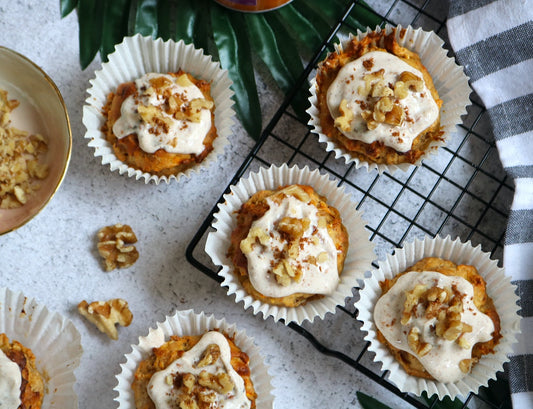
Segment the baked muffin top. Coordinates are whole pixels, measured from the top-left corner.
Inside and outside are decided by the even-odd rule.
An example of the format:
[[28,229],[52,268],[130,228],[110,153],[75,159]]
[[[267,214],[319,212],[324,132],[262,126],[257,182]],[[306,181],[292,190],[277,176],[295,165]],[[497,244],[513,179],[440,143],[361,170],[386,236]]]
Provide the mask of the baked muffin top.
[[269,303],[281,302],[285,306],[295,306],[316,295],[326,295],[332,293],[338,284],[348,245],[348,235],[337,210],[326,203],[326,198],[317,194],[309,185],[290,185],[274,191],[264,190],[253,195],[240,209],[237,218],[237,227],[232,234],[232,243],[229,252],[245,289],[250,293]]
[[414,163],[419,159],[432,140],[439,139],[442,134],[439,128],[440,118],[439,113],[442,103],[435,88],[431,77],[417,54],[399,45],[395,38],[396,30],[389,34],[382,32],[371,32],[360,40],[353,38],[343,47],[332,53],[320,64],[317,74],[317,102],[322,130],[324,134],[338,141],[347,150],[362,160],[383,164]]
[[394,278],[380,283],[383,293],[377,302],[374,311],[374,319],[379,332],[378,339],[386,344],[408,373],[442,382],[456,382],[466,375],[481,356],[492,351],[500,336],[499,319],[491,300],[487,295],[484,281],[473,266],[459,265],[437,258],[425,258]]

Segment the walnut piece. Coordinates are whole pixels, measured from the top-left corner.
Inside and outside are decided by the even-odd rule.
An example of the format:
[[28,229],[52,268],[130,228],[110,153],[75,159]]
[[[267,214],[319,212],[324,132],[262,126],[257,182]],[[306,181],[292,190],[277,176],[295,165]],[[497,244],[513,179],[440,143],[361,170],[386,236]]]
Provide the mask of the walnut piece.
[[110,271],[119,268],[126,268],[131,266],[137,261],[139,254],[136,248],[131,244],[137,242],[137,237],[129,225],[115,224],[116,225],[104,227],[98,231],[97,235],[98,241],[97,246],[99,254],[103,257],[106,271]]
[[15,100],[8,100],[7,91],[0,90],[0,204],[0,208],[17,208],[27,203],[31,195],[41,187],[39,181],[45,179],[48,174],[48,166],[42,162],[41,158],[48,150],[47,142],[42,135],[29,133],[10,126],[11,122],[10,114],[20,103]]
[[[409,94],[409,90],[420,92],[424,89],[424,84],[423,80],[409,71],[405,71],[400,74],[396,83],[392,84],[387,84],[383,79],[384,69],[363,76],[366,85],[359,87],[358,92],[362,97],[367,98],[366,104],[367,108],[360,114],[367,124],[367,128],[370,130],[376,129],[380,123],[384,123],[394,126],[401,126],[406,116],[404,108],[399,104],[399,100],[406,98]],[[346,125],[346,119],[343,110],[339,107],[342,115],[335,120],[335,126],[343,131],[349,131]]]
[[167,133],[173,123],[173,119],[178,120],[194,122],[200,122],[201,118],[201,110],[206,109],[211,110],[214,105],[213,101],[208,100],[204,98],[197,98],[189,100],[186,93],[175,92],[175,88],[172,87],[174,83],[183,87],[195,86],[186,73],[182,74],[173,81],[164,76],[152,78],[150,81],[151,86],[145,93],[150,96],[154,95],[163,96],[166,102],[160,106],[148,105],[150,106],[139,105],[139,113],[143,121],[160,129],[160,131]]
[[[230,376],[225,372],[210,373],[206,370],[202,370],[197,376],[191,373],[175,373],[173,378],[166,383],[174,384],[176,388],[180,388],[180,392],[177,396],[176,403],[180,409],[207,409],[219,406],[214,406],[217,402],[217,398],[216,394],[225,394],[233,390],[235,386]],[[220,356],[220,347],[216,344],[211,344],[206,347],[201,357],[194,367],[198,368],[202,368],[216,363]]]
[[[274,251],[274,259],[271,265],[271,271],[276,282],[282,286],[287,286],[293,282],[300,282],[303,276],[303,267],[297,262],[290,262],[297,259],[300,255],[300,251],[306,243],[319,244],[319,240],[316,234],[309,234],[311,224],[311,220],[305,217],[301,218],[287,216],[282,218],[274,224],[274,228],[278,233],[283,247]],[[270,247],[274,234],[254,225],[249,231],[247,237],[240,242],[240,248],[243,254],[246,255],[254,251],[254,246],[261,245],[259,246]],[[282,199],[286,197],[291,196],[305,203],[310,202],[310,197],[299,185],[292,185],[278,191],[275,197]],[[310,256],[303,260],[307,263],[314,265],[327,262],[330,256],[325,252],[321,252],[315,256]],[[316,226],[320,229],[327,228],[328,223],[325,216],[319,215]],[[308,232],[306,237],[303,236]]]
[[216,344],[211,344],[206,347],[206,348],[201,358],[196,365],[197,368],[201,368],[210,365],[214,364],[219,358],[221,353],[219,346]]
[[349,132],[351,129],[351,122],[354,118],[354,114],[349,108],[347,104],[347,99],[342,99],[340,104],[339,109],[341,115],[334,120],[334,126],[345,132]]
[[128,326],[132,323],[133,316],[125,300],[116,298],[106,301],[96,301],[89,304],[84,300],[78,304],[78,310],[80,314],[86,318],[92,323],[96,325],[99,330],[107,335],[114,340],[118,340],[118,332],[116,326],[117,323],[122,326]]
[[[424,285],[418,284],[411,290],[405,292],[405,299],[401,319],[401,325],[407,325],[413,317],[424,317],[429,320],[435,318],[436,320],[434,331],[436,336],[452,342],[456,342],[462,349],[470,349],[471,345],[466,340],[463,336],[466,333],[472,332],[472,327],[468,324],[461,321],[461,315],[463,311],[463,300],[464,294],[460,293],[455,287],[449,288],[432,287],[428,288]],[[431,345],[427,346],[420,338],[420,334],[418,328],[412,328],[408,334],[408,343],[410,347],[417,355],[422,356],[431,349]]]

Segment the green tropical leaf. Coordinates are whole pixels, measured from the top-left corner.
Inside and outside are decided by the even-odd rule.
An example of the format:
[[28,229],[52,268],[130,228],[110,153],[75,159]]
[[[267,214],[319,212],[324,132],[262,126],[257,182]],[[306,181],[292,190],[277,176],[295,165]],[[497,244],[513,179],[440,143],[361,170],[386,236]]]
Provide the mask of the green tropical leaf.
[[[300,57],[295,54],[293,42],[286,40],[291,37],[279,17],[279,15],[275,13],[270,13],[266,15],[267,21],[272,28],[275,34],[277,44],[282,58],[291,74],[293,79],[296,80],[300,76],[304,69],[302,61]],[[305,118],[305,110],[308,108],[309,104],[307,100],[307,93],[302,93],[300,92],[295,95],[291,101],[291,104],[297,115],[301,118]]]
[[113,1],[106,1],[105,5],[100,52],[103,61],[107,61],[107,55],[114,51],[114,46],[122,41],[125,32],[127,32],[128,24],[128,15],[123,11],[129,9],[131,0],[115,0]]
[[235,93],[235,108],[244,126],[253,138],[258,138],[262,128],[261,111],[256,86],[252,58],[251,48],[249,43],[243,14],[230,12],[224,13],[220,12],[220,7],[211,7],[211,21],[213,29],[214,41],[218,49],[218,54],[222,67],[228,70],[229,77],[233,82],[232,88]]
[[76,8],[78,4],[78,0],[60,0],[60,13],[61,17],[65,17],[69,14]]
[[[137,0],[134,30],[135,33],[139,33],[144,36],[149,36],[156,37],[158,33],[158,23],[157,8],[158,0]],[[107,0],[112,2],[115,0]]]
[[78,12],[79,28],[80,65],[85,69],[91,62],[99,51],[101,43],[102,35],[103,19],[105,4],[105,0],[79,0],[77,8]]
[[309,55],[313,53],[323,39],[320,34],[312,24],[312,23],[296,10],[292,4],[281,8],[274,13],[279,14],[284,21],[284,26],[293,34],[292,38],[298,43],[294,45],[300,50],[306,51]]
[[374,398],[370,396],[358,391],[356,395],[360,404],[363,409],[391,409],[390,407],[380,402]]
[[[302,59],[310,56],[331,30],[331,26],[340,18],[347,4],[347,0],[297,0],[275,11],[259,14],[232,12],[210,0],[60,0],[60,11],[63,18],[77,8],[79,23],[80,65],[85,70],[99,51],[102,61],[107,61],[107,56],[124,37],[139,33],[146,36],[159,37],[164,39],[183,40],[219,60],[233,82],[235,109],[242,124],[251,137],[258,138],[262,127],[261,112],[254,73],[254,63],[261,61],[268,67],[278,87],[287,95],[304,70]],[[367,25],[367,21],[376,20],[376,15],[358,4],[349,17],[351,23],[356,27]],[[297,92],[291,100],[291,104],[297,115],[303,118],[308,104],[306,92]]]
[[171,37],[170,33],[171,33],[172,26],[173,6],[174,2],[171,0],[159,0],[157,7],[157,18],[158,36],[162,38],[165,41]]

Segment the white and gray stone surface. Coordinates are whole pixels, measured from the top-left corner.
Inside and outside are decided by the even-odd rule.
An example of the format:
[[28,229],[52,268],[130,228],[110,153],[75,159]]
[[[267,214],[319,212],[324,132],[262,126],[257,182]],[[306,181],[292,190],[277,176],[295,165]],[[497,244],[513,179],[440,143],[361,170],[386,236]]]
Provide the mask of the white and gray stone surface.
[[[84,352],[80,365],[76,372],[79,407],[83,409],[113,408],[115,377],[131,345],[153,325],[178,309],[192,309],[223,317],[248,333],[260,348],[273,376],[275,408],[358,408],[356,392],[361,391],[395,407],[408,407],[393,395],[351,367],[318,351],[304,338],[285,326],[252,314],[233,302],[218,284],[188,263],[184,250],[254,144],[237,123],[225,154],[209,168],[176,183],[156,185],[122,176],[98,162],[84,137],[85,129],[82,123],[82,110],[89,82],[100,65],[98,57],[86,70],[79,69],[78,24],[75,12],[61,20],[58,1],[20,1],[0,2],[0,44],[25,55],[42,68],[53,80],[61,91],[69,113],[73,136],[72,157],[66,178],[53,199],[39,215],[18,230],[0,237],[0,285],[24,293],[71,319],[81,333]],[[96,250],[95,235],[99,228],[119,222],[130,224],[138,236],[139,261],[129,269],[104,272]],[[77,313],[76,306],[82,300],[104,300],[118,297],[125,298],[129,303],[134,315],[133,323],[127,328],[119,328],[119,341],[111,341]],[[364,344],[357,320],[346,319],[346,314],[339,312],[309,326],[320,340],[355,357]],[[265,124],[282,101],[279,93],[270,91],[268,81],[260,86]],[[401,237],[405,228],[405,220],[391,216],[384,233]],[[277,164],[284,161],[283,151],[274,146],[264,146],[265,156]],[[416,178],[411,182],[417,189],[430,191],[433,181],[430,171],[427,177]],[[353,172],[353,178],[363,185],[370,179],[362,172]],[[377,237],[380,258],[391,247]],[[464,178],[459,168],[456,176],[450,175],[451,180],[462,185]],[[463,234],[452,220],[446,232]],[[505,187],[502,208],[508,207],[510,190]],[[445,208],[451,193],[438,194]],[[386,185],[381,185],[382,193],[372,192],[385,197],[391,194]],[[367,355],[363,364],[379,369]],[[368,205],[364,210],[370,215],[378,208]],[[333,169],[342,168],[344,163],[328,163]],[[411,206],[418,206],[419,196],[413,196]],[[362,193],[354,191],[354,199],[360,198]],[[493,157],[494,165],[498,172],[497,157]],[[429,215],[428,226],[435,222]],[[402,20],[402,13],[393,17]],[[460,208],[468,214],[469,207]]]

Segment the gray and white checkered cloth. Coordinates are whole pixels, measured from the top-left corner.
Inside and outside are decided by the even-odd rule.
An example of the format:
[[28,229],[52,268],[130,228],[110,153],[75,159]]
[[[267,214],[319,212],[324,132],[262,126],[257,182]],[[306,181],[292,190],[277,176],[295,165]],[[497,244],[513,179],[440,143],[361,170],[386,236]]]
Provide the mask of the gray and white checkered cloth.
[[505,239],[503,261],[506,273],[518,288],[521,310],[521,333],[509,365],[509,379],[514,409],[524,409],[533,408],[533,0],[450,0],[450,5],[447,26],[450,42],[459,63],[464,66],[473,87],[485,105],[493,127],[497,147],[502,165],[515,182],[515,192],[509,216]]

